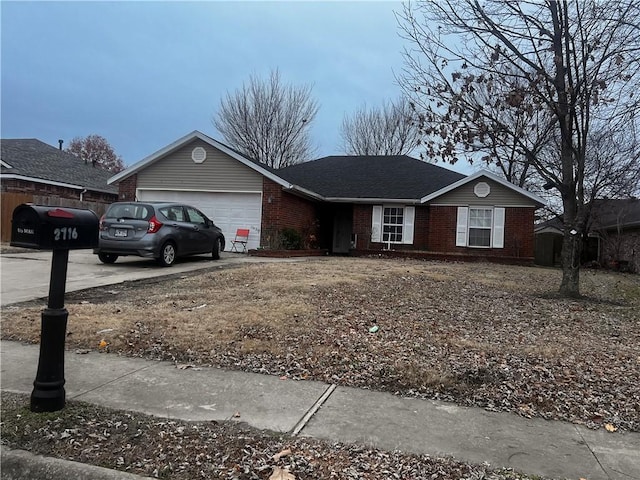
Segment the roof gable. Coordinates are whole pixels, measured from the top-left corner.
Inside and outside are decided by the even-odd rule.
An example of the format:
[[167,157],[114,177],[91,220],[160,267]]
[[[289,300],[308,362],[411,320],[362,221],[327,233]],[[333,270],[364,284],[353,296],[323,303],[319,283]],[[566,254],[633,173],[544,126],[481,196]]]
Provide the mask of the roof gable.
[[275,170],[267,166],[245,156],[239,152],[224,144],[198,131],[193,131],[127,168],[109,179],[107,183],[111,184],[119,182],[136,173],[146,168],[185,146],[198,138],[211,146],[223,152],[239,162],[281,185],[287,188],[292,187],[275,173]]
[[78,157],[36,139],[2,139],[0,143],[1,158],[0,171],[4,178],[16,178],[29,181],[44,183],[55,183],[69,188],[82,189],[111,193],[117,193],[117,189],[108,185],[107,180],[112,176],[112,172],[86,163]]
[[469,176],[463,178],[455,182],[443,187],[443,188],[421,198],[421,203],[431,202],[453,191],[462,187],[467,186],[480,179],[485,178],[500,185],[506,189],[524,197],[531,203],[537,206],[541,206],[545,204],[544,200],[538,196],[528,191],[509,182],[505,179],[498,176],[487,170],[481,170]]

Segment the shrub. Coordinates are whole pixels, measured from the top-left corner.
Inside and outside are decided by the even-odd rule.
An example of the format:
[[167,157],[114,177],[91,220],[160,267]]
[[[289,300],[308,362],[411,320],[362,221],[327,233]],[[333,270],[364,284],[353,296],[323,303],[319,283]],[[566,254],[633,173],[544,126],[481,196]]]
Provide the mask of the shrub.
[[282,245],[284,249],[291,250],[298,250],[302,248],[303,241],[302,236],[298,231],[292,228],[284,228],[281,232],[282,241]]

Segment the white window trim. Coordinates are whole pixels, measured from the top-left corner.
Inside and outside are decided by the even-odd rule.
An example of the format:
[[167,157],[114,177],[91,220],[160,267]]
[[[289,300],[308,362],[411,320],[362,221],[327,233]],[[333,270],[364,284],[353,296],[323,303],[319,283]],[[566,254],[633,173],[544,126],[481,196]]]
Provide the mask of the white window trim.
[[[414,238],[415,210],[415,206],[407,205],[389,204],[387,205],[374,205],[372,213],[371,240],[372,243],[384,243],[390,249],[392,245],[413,244]],[[403,208],[402,240],[391,242],[387,241],[383,242],[383,221],[385,208]]]
[[[456,246],[481,249],[504,248],[504,233],[505,211],[505,207],[476,206],[472,205],[467,207],[458,207],[456,233]],[[492,223],[490,229],[490,246],[485,246],[469,245],[469,239],[470,227],[469,222],[470,220],[469,209],[478,209],[491,210],[492,214]]]

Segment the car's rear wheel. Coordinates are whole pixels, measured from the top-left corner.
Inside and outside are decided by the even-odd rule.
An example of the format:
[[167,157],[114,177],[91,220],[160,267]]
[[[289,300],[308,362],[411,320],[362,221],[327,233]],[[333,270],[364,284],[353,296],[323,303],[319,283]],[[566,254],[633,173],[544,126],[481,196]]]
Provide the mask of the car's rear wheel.
[[119,255],[108,253],[100,253],[99,252],[98,257],[101,262],[105,264],[112,264],[117,260],[118,256]]
[[162,247],[160,252],[160,256],[157,260],[160,265],[164,267],[172,266],[175,262],[176,258],[176,254],[177,254],[175,245],[171,242],[166,242]]
[[216,260],[220,259],[221,241],[218,237],[214,240],[214,244],[212,250],[212,260]]

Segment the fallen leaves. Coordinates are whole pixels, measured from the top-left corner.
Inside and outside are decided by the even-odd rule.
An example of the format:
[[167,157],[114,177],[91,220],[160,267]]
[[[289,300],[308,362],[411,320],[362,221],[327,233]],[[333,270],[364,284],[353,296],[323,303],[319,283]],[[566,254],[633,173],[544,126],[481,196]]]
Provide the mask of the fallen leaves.
[[270,475],[269,480],[295,480],[296,477],[291,473],[290,473],[288,469],[275,466],[273,470],[272,474]]
[[613,425],[609,423],[608,423],[604,425],[606,430],[609,432],[614,432],[618,430],[618,428]]
[[509,470],[491,470],[489,465],[473,465],[460,462],[452,458],[436,458],[423,455],[411,455],[396,451],[384,451],[364,445],[328,442],[255,429],[233,422],[190,422],[160,418],[137,413],[109,409],[69,400],[64,409],[51,415],[31,414],[25,407],[29,402],[29,396],[2,391],[2,445],[30,450],[34,453],[93,464],[148,477],[190,480],[201,478],[227,480],[253,479],[298,480],[344,480],[385,478],[394,479],[451,479],[534,480]]
[[283,450],[278,453],[273,455],[272,458],[273,461],[277,461],[281,458],[292,454],[292,453],[291,449],[290,449],[286,448],[288,449]]
[[[283,380],[316,380],[340,385],[394,392],[401,395],[448,401],[526,416],[569,421],[600,429],[608,423],[622,430],[640,430],[640,374],[640,276],[591,271],[582,276],[584,300],[565,300],[554,294],[561,277],[558,270],[474,263],[466,264],[404,260],[334,258],[297,264],[250,265],[160,281],[123,283],[115,297],[107,288],[67,294],[71,335],[66,340],[71,349],[95,349],[97,331],[107,344],[101,351],[171,361],[180,369],[193,369],[206,365],[273,375]],[[39,341],[39,307],[3,309],[2,338]],[[154,306],[154,318],[149,318],[149,304]]]

